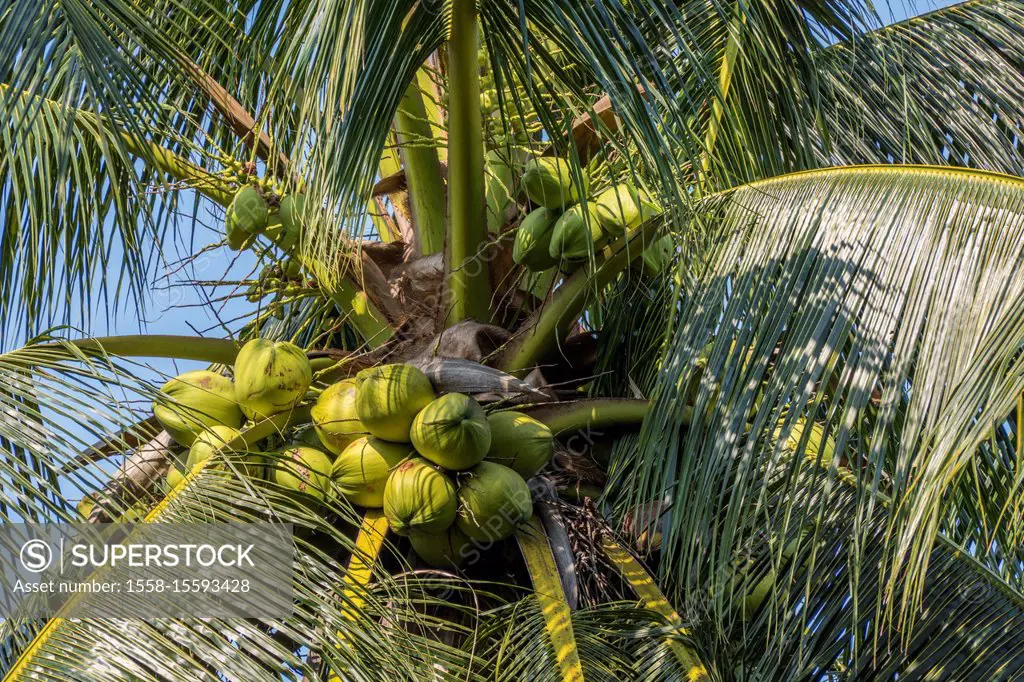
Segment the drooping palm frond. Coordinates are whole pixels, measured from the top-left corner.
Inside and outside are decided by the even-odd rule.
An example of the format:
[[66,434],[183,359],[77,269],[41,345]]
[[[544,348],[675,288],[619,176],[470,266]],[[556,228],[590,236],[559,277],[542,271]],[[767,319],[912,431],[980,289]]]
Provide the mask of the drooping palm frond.
[[[961,3],[865,34],[861,29],[873,27],[871,22],[851,22],[848,36],[835,32],[829,41],[814,40],[812,30],[756,4],[738,12],[730,31],[736,55],[730,65],[730,88],[722,104],[711,167],[717,187],[724,187],[794,171],[856,163],[919,163],[970,166],[1016,174],[1021,172],[1021,67],[1024,45],[1021,41],[1022,7],[1018,1],[979,1]],[[718,55],[728,49],[723,42]]]
[[1012,0],[980,0],[962,3],[896,24],[824,50],[818,61],[822,98],[820,105],[824,129],[823,154],[826,164],[877,163],[915,163],[962,165],[1019,175],[1024,172],[1024,148],[1020,142],[1024,127],[1024,60],[1024,3]]
[[[613,475],[630,477],[612,496],[620,512],[674,498],[662,526],[661,577],[699,633],[704,618],[720,650],[747,627],[737,605],[756,581],[739,588],[743,556],[765,547],[779,571],[794,553],[803,572],[789,582],[761,632],[768,641],[787,641],[794,647],[757,663],[736,670],[738,678],[772,679],[784,669],[801,676],[834,664],[895,666],[905,673],[924,663],[927,646],[911,656],[901,646],[927,636],[948,617],[943,598],[927,597],[929,588],[959,552],[971,558],[956,568],[960,584],[992,574],[1011,600],[956,603],[961,620],[996,609],[1008,620],[992,621],[992,651],[1011,670],[1018,665],[1002,646],[1024,619],[1020,564],[1017,516],[992,517],[991,508],[1012,509],[1020,484],[987,485],[984,494],[969,494],[964,486],[979,448],[1015,408],[1024,380],[1020,366],[1022,281],[1019,264],[1024,252],[1024,185],[1011,177],[931,168],[853,167],[793,175],[744,187],[705,201],[697,215],[717,239],[692,290],[680,300],[676,329],[635,456],[620,452]],[[987,458],[984,480],[1019,481],[1015,458]],[[850,633],[829,651],[811,644],[826,631]],[[964,670],[982,671],[992,660],[980,655],[957,663]],[[829,584],[826,626],[813,597]],[[692,404],[684,399],[692,380],[699,375],[700,388]],[[950,634],[944,653],[958,657],[957,640]],[[878,650],[891,651],[890,664],[871,658]],[[812,649],[823,658],[799,658]]]

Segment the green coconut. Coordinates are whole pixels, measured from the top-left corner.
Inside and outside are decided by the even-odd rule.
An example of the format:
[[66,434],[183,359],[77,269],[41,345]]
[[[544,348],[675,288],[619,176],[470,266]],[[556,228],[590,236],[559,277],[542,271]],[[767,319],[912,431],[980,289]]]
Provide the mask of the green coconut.
[[557,260],[551,256],[549,250],[554,226],[558,217],[557,212],[547,208],[541,207],[532,211],[525,217],[516,230],[515,240],[513,248],[513,260],[530,270],[536,272],[547,270],[557,264]]
[[353,379],[346,379],[330,386],[322,392],[311,411],[311,415],[317,435],[322,443],[334,454],[341,453],[349,444],[369,433],[359,420],[356,408],[357,382]]
[[450,470],[468,469],[482,461],[491,444],[491,434],[486,415],[478,403],[471,397],[457,393],[449,393],[431,402],[416,416],[411,431],[412,444],[422,456],[436,464]]
[[485,459],[506,466],[512,469],[525,479],[532,477],[550,461],[554,450],[554,442],[552,432],[545,424],[523,413],[514,411],[502,411],[491,414],[487,419],[491,429],[491,445]]
[[391,527],[398,535],[408,535],[412,533],[440,534],[446,531],[454,522],[456,515],[456,494],[455,487],[446,475],[422,458],[414,457],[398,465],[392,472],[385,485],[383,503],[383,509]]
[[235,361],[235,395],[245,415],[252,419],[262,419],[287,410],[303,398],[312,380],[311,366],[304,351],[289,342],[277,342],[266,339],[254,339],[243,346]]
[[453,525],[446,532],[439,534],[430,534],[414,533],[409,536],[410,542],[417,555],[429,565],[438,568],[457,568],[463,565],[475,551],[472,542],[457,526]]
[[196,436],[208,427],[218,425],[239,427],[245,418],[236,399],[234,387],[230,379],[209,370],[196,370],[177,376],[163,385],[160,396],[153,402],[153,412],[163,429],[179,444],[187,447],[195,440]]
[[88,519],[92,513],[96,506],[99,493],[92,493],[83,497],[76,506],[76,509],[80,517],[84,519]]
[[494,542],[511,536],[519,526],[532,516],[532,503],[530,491],[523,477],[507,466],[484,460],[461,479],[457,495],[459,504],[456,523],[459,529],[470,538],[482,542]]
[[185,475],[177,466],[171,466],[168,471],[165,478],[166,488],[168,492],[173,490],[184,481]]
[[[232,427],[220,425],[214,425],[197,436],[189,450],[186,462],[186,470],[191,471],[201,463],[206,461],[222,450],[241,435],[240,431]],[[262,477],[265,467],[265,462],[262,456],[255,454],[260,450],[254,445],[250,445],[244,442],[240,450],[247,453],[240,463],[243,472],[249,477]]]
[[290,194],[281,199],[278,212],[281,227],[272,234],[268,229],[268,234],[283,251],[291,251],[300,241],[302,230],[302,220],[305,208],[305,196],[301,194]]
[[289,446],[279,453],[279,458],[275,460],[274,481],[281,487],[320,502],[326,500],[331,486],[330,476],[332,465],[330,458],[321,450],[309,446]]
[[385,486],[392,470],[415,453],[408,444],[393,443],[372,437],[363,437],[354,441],[339,454],[332,467],[331,477],[336,490],[353,504],[374,509],[383,506]]
[[256,235],[262,233],[267,227],[269,215],[269,208],[267,202],[257,189],[251,185],[245,185],[236,192],[226,214],[226,230],[229,246],[237,251],[242,248]]
[[675,244],[671,235],[664,235],[656,240],[641,253],[641,264],[642,272],[647,276],[652,278],[661,275],[671,263],[675,250]]
[[[592,251],[604,244],[604,234],[596,217],[593,203],[589,203],[586,212],[582,205],[575,205],[564,212],[554,224],[549,249],[549,256],[557,261],[561,260],[578,261],[587,259]],[[589,224],[585,217],[589,213]]]
[[620,236],[627,231],[635,228],[642,222],[643,218],[653,215],[652,211],[642,209],[643,205],[636,189],[626,184],[618,184],[603,191],[592,200],[596,208],[595,212],[602,230],[611,236]]
[[587,189],[585,180],[581,191],[579,186],[573,179],[569,162],[555,157],[534,157],[525,164],[522,179],[524,189],[533,204],[551,209],[561,210],[579,201],[580,196],[586,195]]
[[410,442],[410,430],[417,413],[433,400],[435,396],[430,380],[418,368],[405,364],[389,364],[363,370],[356,377],[358,385],[356,400],[356,413],[360,421],[369,433],[379,438],[394,442]]

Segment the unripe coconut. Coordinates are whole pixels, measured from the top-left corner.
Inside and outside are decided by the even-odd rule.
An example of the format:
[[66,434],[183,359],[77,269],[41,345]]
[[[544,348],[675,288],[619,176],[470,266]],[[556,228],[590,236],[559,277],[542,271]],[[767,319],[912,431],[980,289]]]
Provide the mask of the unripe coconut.
[[185,475],[177,466],[171,466],[166,475],[166,487],[168,493],[173,490],[184,481]]
[[431,534],[444,533],[454,522],[456,514],[456,490],[449,478],[424,459],[416,457],[399,464],[391,474],[385,485],[383,509],[391,527],[398,535],[408,535],[413,532]]
[[369,433],[359,420],[356,408],[357,382],[353,379],[346,379],[330,386],[322,392],[311,411],[311,415],[317,435],[324,445],[335,454],[341,453],[349,444]]
[[374,508],[383,506],[385,486],[393,469],[415,453],[409,445],[393,443],[372,437],[363,437],[354,441],[339,454],[332,467],[331,476],[335,489],[354,505]]
[[619,236],[641,224],[642,219],[653,215],[653,211],[647,210],[642,212],[642,204],[636,189],[626,184],[618,184],[603,191],[592,200],[596,208],[595,212],[602,230],[611,236]]
[[[214,425],[197,436],[189,450],[186,465],[186,470],[191,471],[201,463],[206,461],[225,448],[234,440],[240,436],[241,432],[236,428],[220,425]],[[238,464],[247,477],[262,477],[265,469],[265,461],[260,455],[249,454]],[[240,450],[250,453],[255,453],[259,451],[255,445],[249,445],[243,442]]]
[[671,235],[664,235],[655,241],[642,252],[641,257],[641,262],[642,272],[649,277],[657,277],[671,264],[673,256],[675,252],[675,245]]
[[304,214],[305,196],[301,194],[288,194],[281,200],[278,211],[280,222],[280,229],[273,234],[267,233],[283,251],[292,251],[299,242],[302,232],[302,219]]
[[423,457],[449,470],[460,470],[469,468],[481,462],[491,445],[491,435],[485,412],[473,398],[460,393],[449,393],[431,402],[416,416],[410,434],[413,445]]
[[292,446],[279,453],[280,458],[275,461],[274,481],[280,486],[321,502],[327,498],[330,488],[331,459],[322,451],[315,448],[303,446]]
[[553,229],[558,217],[557,212],[547,208],[541,207],[534,210],[525,217],[516,230],[515,240],[513,248],[513,260],[518,264],[524,265],[527,269],[537,272],[545,270],[557,264],[557,259],[552,257],[549,252]]
[[[589,203],[585,212],[582,205],[572,206],[561,215],[554,225],[549,246],[549,255],[556,260],[586,260],[590,254],[604,243],[604,234],[596,217],[593,203]],[[585,217],[589,215],[589,224]]]
[[472,541],[453,524],[446,533],[436,534],[430,534],[414,533],[409,536],[410,542],[417,555],[429,565],[438,568],[457,568],[464,564],[474,551]]
[[460,479],[458,515],[456,522],[458,528],[470,538],[482,542],[494,542],[511,536],[517,528],[532,516],[532,501],[529,489],[524,479],[510,468],[493,462],[483,461]]
[[197,435],[210,426],[219,425],[237,427],[242,424],[244,417],[235,396],[235,389],[230,379],[209,370],[197,370],[182,374],[165,383],[161,389],[162,396],[153,402],[153,413],[160,424],[179,445],[190,446]]
[[532,477],[546,465],[553,455],[554,445],[552,432],[545,424],[523,413],[514,411],[502,411],[491,414],[487,419],[491,429],[491,446],[485,459],[506,466],[512,469],[525,479]]
[[577,202],[581,196],[587,193],[586,180],[582,189],[574,182],[568,161],[554,157],[535,157],[525,164],[522,180],[523,186],[532,203],[548,208],[560,210]]
[[81,499],[76,506],[76,509],[81,518],[85,519],[89,518],[97,503],[97,498],[100,493],[90,493]]
[[254,339],[243,346],[235,362],[235,395],[245,415],[252,419],[265,418],[289,409],[304,396],[312,380],[311,366],[304,352],[293,344],[286,342],[277,342],[266,339]]
[[389,364],[363,370],[356,377],[358,385],[356,403],[356,410],[359,420],[371,435],[393,442],[410,442],[410,430],[417,413],[433,400],[435,396],[432,385],[424,373],[417,368],[406,364]]
[[269,208],[267,202],[256,188],[251,185],[245,185],[238,190],[227,210],[226,217],[226,231],[229,245],[236,250],[243,248],[249,240],[266,229],[269,216]]

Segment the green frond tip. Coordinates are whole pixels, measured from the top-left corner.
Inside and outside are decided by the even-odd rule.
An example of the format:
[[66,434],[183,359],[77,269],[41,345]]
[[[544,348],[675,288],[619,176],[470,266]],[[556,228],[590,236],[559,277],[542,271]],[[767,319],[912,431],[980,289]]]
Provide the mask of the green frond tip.
[[571,611],[565,597],[557,567],[542,523],[535,515],[526,526],[516,535],[529,572],[555,655],[561,678],[565,682],[583,682],[583,671],[573,631]]

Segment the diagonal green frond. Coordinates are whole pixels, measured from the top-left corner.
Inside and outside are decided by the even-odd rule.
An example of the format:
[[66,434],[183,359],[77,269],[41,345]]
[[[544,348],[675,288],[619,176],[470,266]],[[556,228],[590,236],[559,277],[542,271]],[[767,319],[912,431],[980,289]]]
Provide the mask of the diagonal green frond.
[[962,165],[1019,175],[1024,173],[1024,152],[1021,145],[1024,120],[1024,4],[1016,0],[971,0],[916,17],[826,49],[818,61],[822,92],[821,113],[830,143],[823,151],[826,163],[916,163]]
[[[703,619],[715,624],[720,647],[744,629],[743,598],[756,583],[741,580],[750,552],[780,574],[794,566],[761,632],[768,640],[793,642],[776,666],[884,665],[873,654],[892,650],[892,665],[904,672],[923,662],[923,648],[903,649],[945,622],[947,600],[927,597],[946,570],[977,579],[994,570],[1013,598],[1002,606],[988,600],[955,605],[973,623],[991,606],[1004,614],[984,629],[994,638],[986,656],[967,656],[968,639],[947,638],[945,654],[964,657],[959,669],[978,672],[1018,664],[1009,654],[1024,618],[1019,548],[1004,541],[1020,537],[1020,515],[982,518],[978,495],[965,495],[963,486],[991,433],[1014,412],[1024,381],[1019,349],[1024,341],[1024,181],[996,174],[926,167],[856,167],[795,174],[747,186],[705,200],[696,215],[713,244],[692,290],[678,301],[674,338],[667,350],[636,453],[619,451],[612,475],[619,483],[611,497],[620,512],[671,499],[662,527],[661,580],[700,634]],[[949,566],[946,536],[971,538],[983,523],[991,544],[963,544],[973,561]],[[990,457],[983,462],[986,480],[1019,481],[1016,459]],[[1012,507],[1019,485],[987,486],[988,508]],[[815,612],[809,600],[827,590],[830,599],[824,612]],[[851,640],[819,642],[839,632],[862,633]]]

